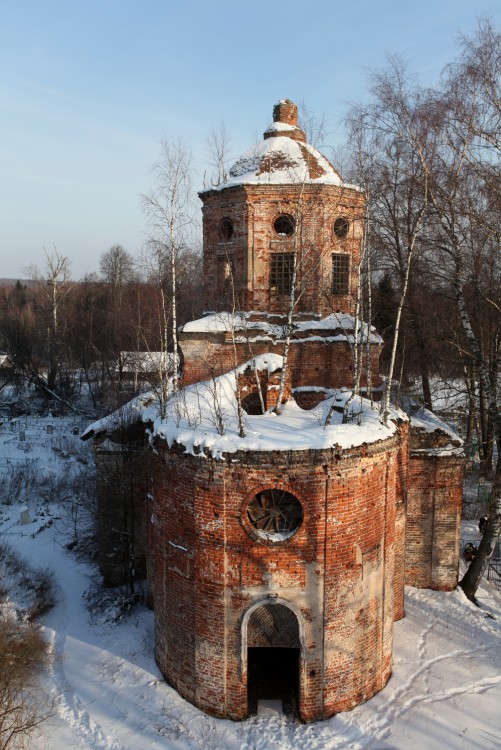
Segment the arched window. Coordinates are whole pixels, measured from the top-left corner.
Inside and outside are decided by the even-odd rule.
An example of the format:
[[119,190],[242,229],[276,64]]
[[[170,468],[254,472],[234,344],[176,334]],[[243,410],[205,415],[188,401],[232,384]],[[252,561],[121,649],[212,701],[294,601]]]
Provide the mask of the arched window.
[[228,242],[233,238],[234,232],[234,228],[232,220],[228,217],[224,217],[221,221],[219,225],[219,233],[222,240]]
[[241,402],[241,406],[246,413],[250,415],[258,415],[262,414],[262,410],[261,401],[258,392],[253,392],[244,397]]

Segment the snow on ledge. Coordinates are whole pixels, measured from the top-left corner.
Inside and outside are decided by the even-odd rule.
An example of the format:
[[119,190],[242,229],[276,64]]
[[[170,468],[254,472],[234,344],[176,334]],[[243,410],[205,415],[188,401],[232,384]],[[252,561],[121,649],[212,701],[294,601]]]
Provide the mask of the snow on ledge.
[[85,441],[93,437],[126,428],[141,420],[144,412],[147,407],[156,401],[156,395],[152,392],[139,395],[135,398],[110,414],[94,422],[87,427],[81,435],[81,439]]
[[[285,325],[274,321],[280,320],[280,316],[268,316],[251,311],[247,313],[232,313],[223,311],[218,313],[210,312],[200,319],[188,322],[182,328],[182,333],[234,333],[238,342],[242,342],[247,339],[240,335],[242,331],[252,340],[265,336],[281,340],[285,337]],[[306,320],[302,319],[294,321],[292,334],[294,343],[312,341],[346,341],[353,344],[356,321],[352,315],[345,313],[333,313],[323,318],[313,318]],[[383,340],[374,327],[364,322],[359,322],[358,340],[366,342],[369,335],[371,344],[382,344]],[[308,336],[296,335],[311,332]],[[329,331],[336,335],[327,336]]]
[[298,131],[301,132],[301,130],[298,126],[283,122],[273,122],[266,128],[265,133],[271,133],[290,132]]
[[[162,420],[153,406],[145,410],[143,420],[153,422],[152,435],[165,440],[170,447],[175,444],[183,446],[186,453],[202,458],[209,456],[224,460],[227,454],[232,454],[238,451],[276,451],[321,450],[333,448],[348,449],[386,439],[395,434],[396,426],[391,420],[387,427],[381,423],[379,411],[372,408],[369,401],[358,397],[353,399],[349,409],[349,422],[342,425],[342,413],[334,410],[331,425],[324,427],[325,421],[334,398],[340,412],[350,395],[349,389],[337,390],[333,395],[311,410],[303,410],[292,400],[285,403],[280,416],[271,411],[261,415],[244,415],[246,433],[244,437],[239,436],[236,393],[237,375],[254,364],[251,360],[238,368],[213,380],[191,385],[169,399],[167,418]],[[255,357],[258,369],[283,365],[281,356],[268,354]],[[391,413],[394,420],[406,420],[405,414],[396,411]],[[217,423],[224,425],[223,435],[218,433]]]
[[[342,425],[342,410],[352,393],[348,388],[332,389],[331,395],[311,410],[302,410],[293,399],[284,404],[280,416],[271,411],[261,415],[243,414],[245,426],[245,437],[239,437],[236,393],[238,376],[255,367],[260,371],[276,372],[282,368],[283,359],[280,355],[270,353],[259,355],[231,371],[212,380],[193,384],[171,395],[167,403],[167,417],[160,418],[159,405],[152,392],[136,398],[117,411],[90,425],[81,436],[84,440],[118,430],[140,421],[153,427],[149,430],[151,438],[157,437],[166,441],[169,447],[175,444],[183,446],[186,453],[202,458],[209,456],[224,460],[226,455],[241,451],[288,451],[337,449],[344,450],[387,439],[396,433],[396,422],[408,420],[404,412],[392,410],[388,426],[382,424],[380,413],[366,399],[355,397],[349,407],[349,422]],[[330,425],[325,427],[325,421],[334,400],[337,408],[332,414]]]
[[429,434],[436,432],[440,432],[450,437],[455,442],[455,447],[462,446],[464,442],[460,436],[436,415],[428,409],[421,407],[418,411],[412,414],[410,418],[411,427]]
[[445,445],[447,446],[432,448],[412,448],[411,453],[412,456],[417,456],[444,457],[462,457],[465,455],[463,446],[459,446],[451,444]]

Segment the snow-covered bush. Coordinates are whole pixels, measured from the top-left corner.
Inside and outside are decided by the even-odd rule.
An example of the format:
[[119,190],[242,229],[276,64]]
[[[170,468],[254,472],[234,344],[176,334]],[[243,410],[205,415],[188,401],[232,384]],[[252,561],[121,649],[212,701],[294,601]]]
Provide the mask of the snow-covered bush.
[[52,608],[56,600],[52,582],[54,577],[53,573],[50,569],[33,567],[23,558],[6,542],[1,539],[0,544],[0,566],[2,570],[0,581],[0,614],[13,616],[18,622],[31,622]]
[[142,602],[144,598],[143,592],[130,593],[125,587],[108,588],[101,584],[94,584],[84,593],[83,597],[90,615],[92,621],[98,624],[113,624],[123,620],[129,615],[137,604]]
[[39,725],[53,713],[53,704],[42,691],[39,684],[40,673],[48,663],[50,654],[48,645],[37,626],[31,623],[18,621],[7,613],[0,610],[0,747],[4,750],[11,750],[29,747],[29,738]]
[[0,504],[9,505],[21,501],[28,496],[35,481],[35,462],[28,460],[12,462],[7,469],[9,470],[2,473],[2,480],[0,483]]
[[52,714],[53,703],[42,691],[39,684],[40,673],[49,662],[50,650],[38,627],[32,620],[54,606],[53,572],[45,568],[33,567],[2,539],[0,543],[0,568],[2,572],[0,579],[0,749],[7,750],[21,749],[29,746],[29,739],[38,726]]

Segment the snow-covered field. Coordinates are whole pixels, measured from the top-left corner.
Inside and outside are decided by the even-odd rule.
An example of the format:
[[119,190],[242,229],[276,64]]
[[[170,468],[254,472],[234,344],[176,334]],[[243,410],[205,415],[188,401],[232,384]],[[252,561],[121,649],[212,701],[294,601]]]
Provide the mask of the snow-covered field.
[[[406,596],[406,618],[395,624],[394,673],[385,689],[365,704],[323,722],[305,726],[287,717],[265,714],[240,723],[211,719],[180,698],[162,679],[153,656],[153,614],[140,604],[124,619],[116,624],[90,614],[82,597],[96,579],[96,570],[64,547],[71,535],[72,523],[63,523],[70,506],[43,502],[43,517],[35,497],[28,498],[33,522],[19,525],[21,502],[0,507],[0,536],[36,565],[51,566],[58,604],[43,618],[44,631],[51,644],[54,662],[46,679],[47,690],[56,696],[57,712],[32,745],[39,750],[151,750],[203,748],[209,750],[281,750],[300,747],[304,750],[336,749],[363,750],[424,750],[461,749],[490,750],[501,747],[501,593],[486,581],[479,592],[479,609],[467,601],[460,591],[442,593],[408,588]],[[55,452],[47,441],[36,448],[40,472],[49,461],[51,473],[67,471],[72,459],[63,449]],[[464,522],[463,539],[478,539],[476,522]],[[18,450],[18,442],[2,443],[2,459],[9,453],[9,445]]]

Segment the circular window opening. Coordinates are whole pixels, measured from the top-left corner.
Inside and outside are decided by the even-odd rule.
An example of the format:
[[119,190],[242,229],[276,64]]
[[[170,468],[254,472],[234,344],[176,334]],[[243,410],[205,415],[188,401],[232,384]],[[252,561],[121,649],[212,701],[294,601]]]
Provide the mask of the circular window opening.
[[294,233],[295,229],[295,220],[293,216],[286,214],[282,214],[275,220],[274,225],[274,229],[278,236],[283,237],[290,236]]
[[348,234],[349,228],[349,224],[348,220],[344,217],[340,217],[335,220],[334,225],[334,232],[335,236],[339,239],[345,239]]
[[247,509],[248,521],[258,537],[276,542],[284,540],[292,536],[301,526],[303,518],[303,508],[297,498],[288,492],[277,488],[265,490],[257,494],[250,502]]
[[230,218],[226,217],[221,220],[219,227],[220,235],[223,240],[227,241],[231,240],[234,234],[234,230],[233,223]]

